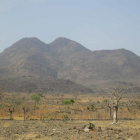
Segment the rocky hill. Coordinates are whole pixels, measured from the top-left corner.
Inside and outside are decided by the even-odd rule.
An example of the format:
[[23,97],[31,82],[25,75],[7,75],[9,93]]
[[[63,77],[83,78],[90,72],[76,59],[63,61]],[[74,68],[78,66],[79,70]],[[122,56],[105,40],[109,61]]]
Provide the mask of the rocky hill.
[[3,51],[0,55],[0,90],[4,91],[33,92],[70,92],[92,92],[92,90],[103,90],[107,88],[121,86],[129,88],[137,88],[140,83],[140,57],[130,51],[124,49],[112,50],[91,51],[80,44],[74,41],[62,37],[57,39],[52,42],[53,43],[47,44],[36,38],[24,38],[18,41],[14,44],[8,48]]

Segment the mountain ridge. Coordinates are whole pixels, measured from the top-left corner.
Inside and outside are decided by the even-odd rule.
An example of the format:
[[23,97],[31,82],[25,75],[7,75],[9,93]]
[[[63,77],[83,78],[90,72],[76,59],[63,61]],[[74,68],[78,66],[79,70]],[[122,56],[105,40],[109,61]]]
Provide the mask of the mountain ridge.
[[[62,91],[68,92],[70,90],[70,86],[66,91],[67,84],[67,80],[72,81],[71,85],[72,93],[76,87],[80,87],[74,92],[84,91],[90,91],[94,90],[96,91],[103,90],[107,87],[109,88],[114,86],[118,86],[133,87],[140,85],[140,78],[139,74],[140,68],[140,57],[134,53],[128,50],[122,48],[114,50],[101,50],[92,51],[88,49],[79,43],[75,41],[62,37],[57,38],[52,42],[48,44],[35,37],[29,37],[21,39],[3,51],[0,55],[0,82],[4,79],[18,79],[22,85],[21,77],[30,77],[29,81],[34,83],[34,79],[36,79],[36,87],[38,87],[39,80],[44,86],[43,81],[49,85],[49,78],[52,88],[55,84],[54,90],[56,86],[57,91]],[[64,84],[64,91],[62,84],[58,84],[59,82]],[[59,90],[57,84],[61,85]],[[24,80],[28,83],[28,79]],[[42,89],[43,93],[46,91]],[[24,92],[26,91],[24,87]],[[47,93],[47,87],[46,90]],[[52,91],[55,92],[55,90]]]

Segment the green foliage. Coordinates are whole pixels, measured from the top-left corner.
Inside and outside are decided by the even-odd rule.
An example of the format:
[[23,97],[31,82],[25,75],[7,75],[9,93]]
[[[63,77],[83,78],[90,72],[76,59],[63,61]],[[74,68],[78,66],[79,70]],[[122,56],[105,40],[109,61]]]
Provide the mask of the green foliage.
[[5,107],[4,104],[0,104],[0,108],[4,108]]
[[43,96],[40,94],[35,94],[31,96],[31,99],[35,101],[37,103],[40,101]]
[[67,105],[75,103],[75,100],[73,99],[68,99],[63,101],[62,100],[62,104]]

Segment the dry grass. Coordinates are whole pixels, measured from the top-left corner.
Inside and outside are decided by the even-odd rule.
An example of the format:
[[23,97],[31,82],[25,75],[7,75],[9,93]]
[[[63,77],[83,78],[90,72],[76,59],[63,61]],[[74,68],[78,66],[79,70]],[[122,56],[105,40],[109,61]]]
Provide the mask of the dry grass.
[[[42,99],[37,106],[38,107],[34,110],[33,108],[34,104],[34,102],[30,103],[29,105],[31,108],[29,112],[27,112],[27,119],[43,119],[47,120],[54,119],[66,119],[66,117],[70,119],[77,119],[81,120],[86,119],[100,119],[98,120],[106,119],[110,119],[109,115],[109,111],[107,107],[104,106],[100,107],[101,103],[109,98],[97,95],[77,95],[79,96],[71,95],[63,95],[59,94],[57,95],[45,95],[45,98]],[[118,117],[121,119],[140,119],[140,110],[137,112],[129,112],[127,108],[125,107],[121,107],[119,108]],[[15,120],[23,120],[23,117],[22,104],[15,108],[14,117]],[[9,117],[9,115],[8,108],[0,108],[0,118],[8,119]],[[72,105],[65,105],[61,102],[67,99],[74,99],[75,101],[76,102]],[[92,104],[94,103],[97,109],[95,111],[91,111],[87,110],[87,106]],[[126,102],[130,99],[128,98],[123,98],[121,102]],[[25,95],[29,101],[31,95],[29,95],[25,94]],[[98,107],[98,103],[99,101],[99,105]]]

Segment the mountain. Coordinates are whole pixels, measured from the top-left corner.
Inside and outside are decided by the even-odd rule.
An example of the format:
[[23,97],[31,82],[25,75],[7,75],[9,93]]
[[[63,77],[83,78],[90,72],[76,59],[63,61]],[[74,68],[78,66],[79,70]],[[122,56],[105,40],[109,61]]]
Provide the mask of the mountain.
[[[14,78],[16,73],[16,76],[29,76],[38,77],[43,76],[47,77],[49,76],[56,77],[56,72],[53,66],[51,65],[55,64],[54,59],[51,59],[51,57],[49,53],[48,52],[48,45],[36,38],[23,38],[8,48],[0,55],[0,59],[5,60],[3,63],[3,64],[7,68],[11,68],[7,70],[11,71],[10,72],[10,77],[13,76]],[[11,74],[12,72],[14,74],[12,75]],[[1,66],[1,62],[0,64]],[[7,74],[9,74],[8,72]]]
[[140,83],[140,74],[139,76],[140,68],[140,57],[128,50],[123,49],[111,50],[92,51],[86,48],[82,45],[76,42],[66,38],[60,37],[55,40],[49,44],[47,44],[38,39],[39,38],[24,38],[18,41],[8,48],[3,51],[0,55],[0,90],[6,91],[29,92],[65,92],[82,92],[103,91],[108,88],[120,86],[130,88],[134,88],[139,89],[138,87]]
[[60,65],[61,65],[59,61],[54,57],[52,55],[49,51],[49,45],[43,42],[36,38],[23,38],[15,43],[0,54],[0,91],[17,92],[61,92],[65,93],[80,92],[91,92],[93,91],[79,84],[73,82],[69,80],[58,79],[57,76],[57,70]]
[[80,44],[65,38],[59,38],[50,44],[51,51],[57,56],[57,59],[63,63],[63,65],[58,71],[58,78],[67,79],[86,86],[94,90],[97,89],[102,89],[119,86],[128,87],[133,85],[134,86],[138,86],[140,82],[139,78],[140,78],[139,74],[140,70],[140,57],[128,50],[123,49],[111,50],[105,50],[95,51],[93,52],[87,49]]

